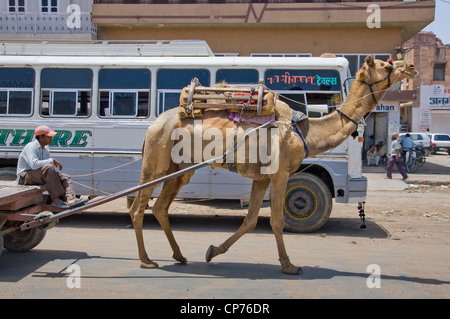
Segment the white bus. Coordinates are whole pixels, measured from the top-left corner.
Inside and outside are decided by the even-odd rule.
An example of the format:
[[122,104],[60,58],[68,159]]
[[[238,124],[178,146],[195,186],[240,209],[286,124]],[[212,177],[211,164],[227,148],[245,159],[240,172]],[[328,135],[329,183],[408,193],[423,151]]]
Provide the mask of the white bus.
[[[232,85],[255,86],[261,78],[267,87],[275,92],[294,109],[315,116],[321,116],[336,108],[345,96],[344,84],[349,75],[347,59],[334,57],[280,58],[254,57],[215,57],[204,41],[157,41],[145,43],[3,43],[0,49],[0,172],[1,178],[15,178],[15,169],[20,151],[33,137],[34,128],[44,123],[58,133],[50,146],[52,154],[63,163],[64,172],[72,176],[77,194],[98,196],[117,192],[138,184],[140,180],[142,143],[147,129],[159,114],[178,105],[181,91],[195,76],[204,87],[224,81]],[[300,185],[285,197],[286,230],[294,231],[313,231],[323,225],[331,212],[332,201],[344,203],[365,201],[367,181],[361,172],[361,140],[350,138],[334,150],[313,158],[305,159],[299,169],[303,174],[293,174],[292,183]],[[248,200],[252,181],[234,173],[209,167],[197,170],[190,183],[179,192],[179,198]]]

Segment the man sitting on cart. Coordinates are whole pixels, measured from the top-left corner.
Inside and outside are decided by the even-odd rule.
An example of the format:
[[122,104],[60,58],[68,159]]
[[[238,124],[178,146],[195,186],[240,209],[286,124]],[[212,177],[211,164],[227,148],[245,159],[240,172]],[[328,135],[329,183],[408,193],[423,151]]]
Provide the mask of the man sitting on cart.
[[48,145],[51,144],[53,138],[57,133],[53,131],[47,126],[41,125],[36,128],[34,133],[37,138],[26,145],[19,156],[17,168],[17,175],[18,183],[22,185],[46,185],[46,187],[51,199],[51,205],[59,207],[72,207],[80,205],[84,203],[81,199],[77,199],[72,184],[71,177],[63,173],[57,172],[56,167],[62,170],[62,164],[57,160],[50,157],[50,151]]

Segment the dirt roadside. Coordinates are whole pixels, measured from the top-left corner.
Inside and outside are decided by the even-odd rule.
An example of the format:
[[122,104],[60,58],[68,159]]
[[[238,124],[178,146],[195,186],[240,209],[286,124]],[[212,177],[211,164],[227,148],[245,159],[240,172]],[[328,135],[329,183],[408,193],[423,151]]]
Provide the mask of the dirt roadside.
[[[366,215],[387,228],[392,238],[430,240],[437,240],[449,244],[450,216],[450,156],[443,152],[439,152],[426,158],[427,162],[414,174],[409,174],[408,180],[401,186],[401,175],[394,169],[393,180],[385,180],[385,166],[363,168],[364,174],[372,184],[368,191],[366,205]],[[395,183],[401,187],[389,189],[389,183]],[[335,206],[335,211],[340,208]]]

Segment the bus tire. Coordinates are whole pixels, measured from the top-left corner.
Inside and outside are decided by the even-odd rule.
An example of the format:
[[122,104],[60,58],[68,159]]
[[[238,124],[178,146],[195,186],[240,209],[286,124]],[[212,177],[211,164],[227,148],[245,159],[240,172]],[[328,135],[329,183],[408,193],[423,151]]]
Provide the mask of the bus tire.
[[330,191],[325,182],[315,175],[308,173],[296,173],[291,176],[288,181],[283,204],[283,211],[285,223],[284,230],[291,232],[314,232],[323,226],[327,221],[331,213],[332,207],[332,196]]
[[16,252],[24,252],[30,250],[38,245],[45,237],[46,231],[39,227],[35,227],[24,231],[18,230],[9,233],[3,236],[4,238],[4,248]]

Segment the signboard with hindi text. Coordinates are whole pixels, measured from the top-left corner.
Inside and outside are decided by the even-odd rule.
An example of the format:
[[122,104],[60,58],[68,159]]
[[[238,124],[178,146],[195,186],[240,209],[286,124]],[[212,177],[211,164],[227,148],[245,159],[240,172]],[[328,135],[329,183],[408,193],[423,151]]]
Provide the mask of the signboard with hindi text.
[[450,108],[450,88],[447,88],[443,85],[422,85],[420,93],[421,97],[420,101],[421,107],[425,106],[430,108],[445,107]]
[[270,69],[265,72],[265,76],[264,78],[266,86],[273,90],[292,90],[315,91],[341,91],[341,84],[339,74],[336,70],[303,70],[281,69]]

